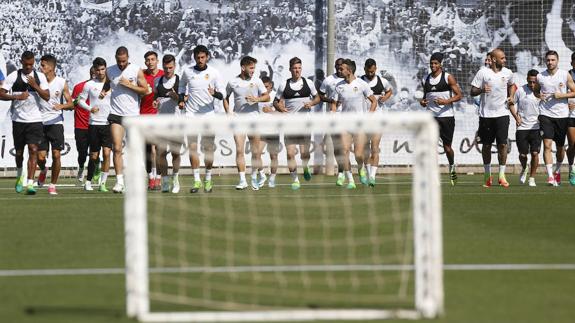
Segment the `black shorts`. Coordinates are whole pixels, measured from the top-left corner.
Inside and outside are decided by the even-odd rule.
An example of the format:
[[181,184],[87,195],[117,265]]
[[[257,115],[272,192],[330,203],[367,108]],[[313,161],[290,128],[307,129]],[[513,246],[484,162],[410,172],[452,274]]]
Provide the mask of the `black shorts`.
[[453,117],[435,117],[436,122],[437,121],[439,128],[440,137],[444,145],[446,145],[450,146],[452,144],[455,125],[455,118]]
[[89,140],[90,152],[99,152],[101,148],[105,147],[111,149],[113,147],[111,135],[110,125],[90,125],[88,130],[89,132]]
[[261,141],[266,142],[266,148],[269,153],[273,153],[276,154],[280,152],[281,150],[281,145],[279,135],[264,135],[266,136],[261,136]]
[[43,126],[42,122],[26,123],[12,121],[12,131],[14,143],[15,150],[22,150],[28,144],[32,144],[39,145],[42,143],[44,136],[43,130]]
[[498,145],[507,144],[508,137],[509,121],[509,116],[502,116],[500,117],[491,118],[487,118],[479,117],[479,128],[478,133],[482,143],[485,144],[492,144],[495,140]]
[[54,124],[52,125],[43,125],[43,130],[44,136],[42,142],[39,146],[39,151],[48,151],[51,145],[51,150],[64,150],[64,129],[63,124]]
[[541,142],[541,137],[539,128],[532,130],[517,130],[515,135],[516,139],[516,143],[519,153],[523,155],[527,155],[529,153],[540,152]]
[[575,118],[569,118],[568,123],[568,127],[575,127]]
[[291,145],[310,145],[311,141],[311,136],[309,135],[285,135],[284,138],[285,144],[286,146]]
[[539,118],[538,118],[543,139],[551,139],[555,142],[557,146],[564,146],[568,126],[569,118],[553,118],[539,114]]
[[122,125],[122,121],[123,117],[118,115],[113,114],[109,114],[107,119],[110,124],[117,124]]

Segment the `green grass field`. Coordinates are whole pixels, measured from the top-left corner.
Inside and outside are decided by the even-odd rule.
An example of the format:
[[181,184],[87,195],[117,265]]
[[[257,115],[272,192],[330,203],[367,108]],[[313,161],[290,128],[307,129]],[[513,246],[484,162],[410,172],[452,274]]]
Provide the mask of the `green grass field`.
[[[481,177],[461,175],[459,186],[453,187],[443,182],[443,225],[445,301],[445,317],[430,322],[572,322],[575,318],[575,189],[565,184],[559,188],[546,187],[541,176],[537,188],[515,185],[514,175],[509,190],[498,187],[485,189],[480,186]],[[122,208],[123,196],[84,191],[77,187],[62,187],[59,196],[51,197],[44,188],[35,196],[17,195],[13,190],[13,180],[2,179],[0,186],[0,322],[133,322],[125,317],[124,277],[119,269],[124,267],[124,238]],[[409,176],[382,177],[374,189],[360,187],[352,192],[332,186],[333,179],[316,175],[308,187],[304,182],[301,191],[292,192],[288,186],[280,186],[273,190],[236,192],[230,185],[236,182],[236,176],[215,177],[216,189],[210,197],[189,195],[186,186],[178,196],[150,194],[149,212],[168,212],[172,209],[181,210],[194,203],[205,209],[230,209],[239,214],[252,212],[274,212],[270,201],[280,196],[285,198],[279,209],[287,209],[291,203],[302,203],[321,220],[321,210],[314,211],[314,194],[328,194],[327,200],[332,202],[331,216],[338,220],[337,210],[351,204],[367,209],[373,199],[379,201],[376,207],[383,208],[390,202],[388,193],[396,194],[401,209],[409,208]],[[225,215],[208,220],[200,219],[192,214],[179,220],[201,233],[206,227],[223,228],[227,222]],[[23,270],[44,269],[96,269],[111,269],[103,274],[43,275],[24,274]],[[169,237],[175,229],[166,223],[153,222],[150,231]],[[216,239],[193,235],[183,240],[186,244],[208,244],[215,248]],[[245,197],[267,197],[256,211],[249,205],[237,204]],[[499,265],[544,265],[534,269],[512,267],[506,270]],[[287,298],[281,301],[287,304],[306,304],[307,299],[296,300]],[[271,235],[273,227],[261,226],[260,236]],[[173,265],[166,259],[151,258],[156,265]],[[265,264],[267,252],[263,246],[257,253]],[[298,253],[287,245],[284,253],[289,256]],[[295,233],[287,230],[282,238],[291,239]],[[279,183],[287,183],[288,176],[280,176]],[[553,264],[566,265],[564,269],[553,269]],[[225,258],[214,258],[217,264],[226,262]],[[168,255],[175,251],[168,248],[161,253]],[[308,258],[313,260],[314,250],[310,248]],[[271,284],[269,277],[259,278]],[[349,303],[360,302],[350,297]],[[238,220],[239,231],[244,223]],[[486,265],[468,267],[455,265]],[[391,263],[396,259],[383,259]],[[286,226],[294,228],[287,220]],[[385,296],[379,303],[385,304]],[[228,185],[218,188],[218,184]]]

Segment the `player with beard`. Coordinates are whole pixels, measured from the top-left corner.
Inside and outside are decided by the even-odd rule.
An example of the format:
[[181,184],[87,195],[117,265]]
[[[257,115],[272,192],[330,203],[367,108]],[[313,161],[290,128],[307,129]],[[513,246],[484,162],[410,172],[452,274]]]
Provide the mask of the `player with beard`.
[[[570,114],[568,102],[568,98],[575,98],[575,84],[572,77],[569,72],[558,68],[559,64],[559,57],[556,51],[551,50],[547,52],[545,57],[547,69],[537,75],[537,80],[541,89],[540,113],[539,118],[540,127],[543,135],[544,155],[543,157],[548,177],[547,183],[551,186],[558,186],[561,182],[560,172],[564,156],[564,149],[565,139],[569,125],[569,116]],[[553,169],[552,147],[554,141],[557,150],[555,169]]]
[[149,88],[142,70],[136,65],[129,62],[129,53],[126,47],[122,46],[117,49],[115,54],[116,64],[112,66],[108,67],[107,73],[110,80],[111,91],[111,104],[110,113],[108,117],[113,145],[113,161],[116,174],[116,183],[113,188],[113,193],[124,193],[125,187],[123,172],[123,141],[125,133],[125,129],[122,124],[122,118],[128,116],[136,116],[140,114],[139,100],[139,96],[149,94]]
[[[365,61],[364,68],[365,74],[360,78],[368,84],[377,100],[379,110],[382,111],[384,103],[393,95],[392,87],[388,80],[377,75],[377,65],[375,60],[370,58]],[[364,159],[366,163],[365,169],[369,180],[369,186],[374,187],[379,162],[381,134],[376,133],[372,134],[368,134]],[[366,109],[370,103],[368,99],[366,102]]]
[[507,157],[507,146],[509,122],[509,111],[507,105],[514,89],[513,78],[513,72],[505,67],[506,59],[505,53],[500,49],[496,49],[491,52],[492,65],[488,68],[481,68],[477,73],[471,83],[471,96],[481,95],[480,99],[479,116],[479,135],[482,145],[482,157],[484,165],[484,182],[483,186],[488,188],[492,186],[491,164],[491,148],[494,141],[496,141],[498,154],[499,168],[499,185],[508,188],[509,184],[505,177],[505,173]]
[[[21,60],[22,68],[9,74],[6,78],[0,90],[0,100],[11,101],[11,115],[17,172],[16,179],[15,190],[18,194],[23,191],[25,185],[27,194],[32,195],[36,193],[33,180],[37,164],[38,148],[42,141],[43,135],[42,115],[40,111],[43,100],[50,100],[50,95],[48,83],[44,74],[35,70],[34,67],[35,62],[34,53],[26,51],[21,54]],[[24,184],[23,171],[24,148],[28,145],[27,180]]]
[[[259,115],[259,102],[264,102],[269,100],[269,95],[261,79],[254,77],[254,74],[257,61],[254,57],[246,56],[240,60],[241,73],[230,81],[226,87],[226,96],[223,102],[225,111],[229,114],[246,115]],[[250,142],[251,152],[251,165],[252,169],[251,182],[251,186],[253,190],[259,190],[258,169],[260,169],[262,164],[261,157],[261,139],[259,135],[251,134],[246,136]],[[236,163],[240,177],[240,181],[235,189],[242,190],[248,186],[245,176],[245,149],[246,134],[235,134],[234,138],[236,149]],[[229,100],[232,93],[234,96],[234,104],[233,111],[230,111]]]

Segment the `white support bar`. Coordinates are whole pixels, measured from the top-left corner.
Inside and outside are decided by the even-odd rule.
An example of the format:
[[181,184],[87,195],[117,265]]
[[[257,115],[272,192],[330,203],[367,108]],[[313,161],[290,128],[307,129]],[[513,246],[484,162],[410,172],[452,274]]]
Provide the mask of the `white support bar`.
[[148,252],[147,229],[147,214],[145,173],[142,162],[145,158],[144,149],[145,141],[140,128],[127,125],[127,132],[129,133],[126,150],[126,165],[130,166],[124,168],[127,184],[124,201],[125,245],[127,312],[128,317],[140,317],[149,312],[148,281]]
[[442,240],[441,223],[442,218],[441,201],[441,190],[437,158],[438,154],[436,150],[437,140],[439,136],[437,123],[422,123],[416,134],[415,145],[415,163],[413,173],[413,186],[412,190],[413,198],[413,205],[415,252],[416,308],[425,318],[435,318],[443,313]]

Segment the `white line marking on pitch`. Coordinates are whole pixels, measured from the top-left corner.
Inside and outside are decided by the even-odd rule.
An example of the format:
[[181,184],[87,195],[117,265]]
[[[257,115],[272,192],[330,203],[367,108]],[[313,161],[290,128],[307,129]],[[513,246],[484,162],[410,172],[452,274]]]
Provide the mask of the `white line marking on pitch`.
[[[326,272],[349,271],[396,271],[405,270],[414,271],[414,265],[319,265],[315,266],[311,265],[309,266],[250,266],[228,267],[176,267],[150,268],[150,273],[235,273],[258,272]],[[443,266],[445,271],[545,271],[554,270],[571,271],[575,270],[575,264],[448,264]],[[120,275],[125,274],[125,268],[81,268],[77,269],[39,269],[17,270],[0,270],[0,277],[19,277],[42,276],[71,276],[94,275]]]

